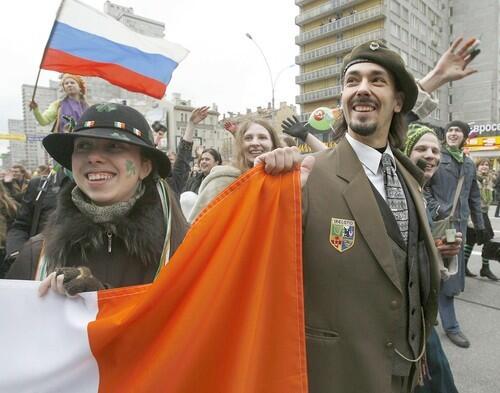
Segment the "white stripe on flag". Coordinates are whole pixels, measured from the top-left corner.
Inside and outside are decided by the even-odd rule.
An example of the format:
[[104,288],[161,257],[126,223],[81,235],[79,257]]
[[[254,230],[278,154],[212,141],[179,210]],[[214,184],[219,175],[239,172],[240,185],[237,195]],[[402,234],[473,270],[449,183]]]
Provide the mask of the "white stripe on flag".
[[0,339],[2,343],[0,353],[0,392],[35,393],[71,392],[76,393],[94,393],[98,391],[99,381],[98,367],[90,349],[87,331],[87,324],[95,319],[97,314],[97,292],[86,293],[74,298],[67,298],[56,294],[51,291],[43,298],[37,297],[38,281],[0,280]]
[[115,19],[78,0],[65,0],[59,16],[57,20],[67,24],[75,28],[107,39],[120,44],[131,46],[147,53],[154,53],[164,55],[179,64],[186,57],[189,52],[181,46],[161,38],[151,37],[142,35],[131,30]]

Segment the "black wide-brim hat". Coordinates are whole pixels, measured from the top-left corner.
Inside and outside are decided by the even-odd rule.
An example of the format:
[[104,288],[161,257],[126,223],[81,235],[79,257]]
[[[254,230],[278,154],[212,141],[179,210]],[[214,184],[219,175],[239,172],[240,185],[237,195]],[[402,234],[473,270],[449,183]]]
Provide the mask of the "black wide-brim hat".
[[402,58],[398,53],[390,49],[382,41],[371,41],[362,44],[356,47],[344,58],[342,66],[342,80],[346,72],[349,67],[358,63],[369,62],[377,64],[389,71],[395,79],[397,89],[404,93],[404,100],[402,110],[403,113],[409,112],[415,105],[418,95],[418,88],[415,80],[412,74],[408,71]]
[[69,133],[54,133],[45,137],[42,142],[48,153],[60,164],[67,169],[72,170],[72,157],[75,138],[84,137],[113,140],[134,145],[140,147],[146,157],[151,160],[160,177],[165,178],[170,174],[171,168],[170,161],[166,155],[155,147],[152,130],[143,115],[132,107],[113,103],[101,103],[89,107],[82,115],[73,131]]

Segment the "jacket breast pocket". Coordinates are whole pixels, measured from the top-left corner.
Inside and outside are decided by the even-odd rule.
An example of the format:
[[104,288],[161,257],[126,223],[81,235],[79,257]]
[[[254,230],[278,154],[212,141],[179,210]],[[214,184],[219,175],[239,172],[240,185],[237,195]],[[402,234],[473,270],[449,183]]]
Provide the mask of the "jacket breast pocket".
[[340,335],[336,332],[332,330],[317,328],[306,326],[305,331],[306,338],[316,339],[318,340],[335,341],[339,339]]
[[342,352],[340,349],[340,336],[337,332],[330,330],[306,327],[306,343],[309,391],[316,393],[322,393],[331,392],[335,383],[342,383],[343,374],[342,357]]

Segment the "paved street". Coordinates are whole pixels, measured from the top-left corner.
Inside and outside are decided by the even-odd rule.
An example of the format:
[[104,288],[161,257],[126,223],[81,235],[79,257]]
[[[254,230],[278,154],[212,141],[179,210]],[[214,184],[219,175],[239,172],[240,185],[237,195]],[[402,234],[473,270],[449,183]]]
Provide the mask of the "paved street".
[[[440,325],[437,329],[442,341],[444,349],[449,359],[459,393],[500,393],[500,282],[494,282],[478,276],[477,278],[466,278],[466,289],[456,301],[457,316],[463,330],[471,342],[471,347],[467,349],[462,349],[453,345],[446,337]],[[481,265],[480,246],[475,246],[469,265],[470,270],[475,273],[479,272]],[[494,218],[494,206],[490,210],[490,217],[497,239],[500,240],[500,218]],[[490,265],[493,273],[500,277],[500,262],[491,261]]]

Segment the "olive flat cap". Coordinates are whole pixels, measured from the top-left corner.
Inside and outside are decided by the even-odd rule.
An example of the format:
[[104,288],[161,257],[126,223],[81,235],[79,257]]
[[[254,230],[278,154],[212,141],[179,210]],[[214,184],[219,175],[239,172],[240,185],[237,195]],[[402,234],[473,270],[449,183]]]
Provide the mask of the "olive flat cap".
[[415,104],[418,94],[418,88],[415,80],[412,74],[408,71],[402,58],[398,53],[390,49],[382,41],[371,41],[362,44],[354,48],[344,59],[342,66],[342,80],[348,68],[354,64],[368,62],[378,64],[390,72],[395,79],[397,90],[404,93],[404,100],[402,112],[405,113],[411,110]]

